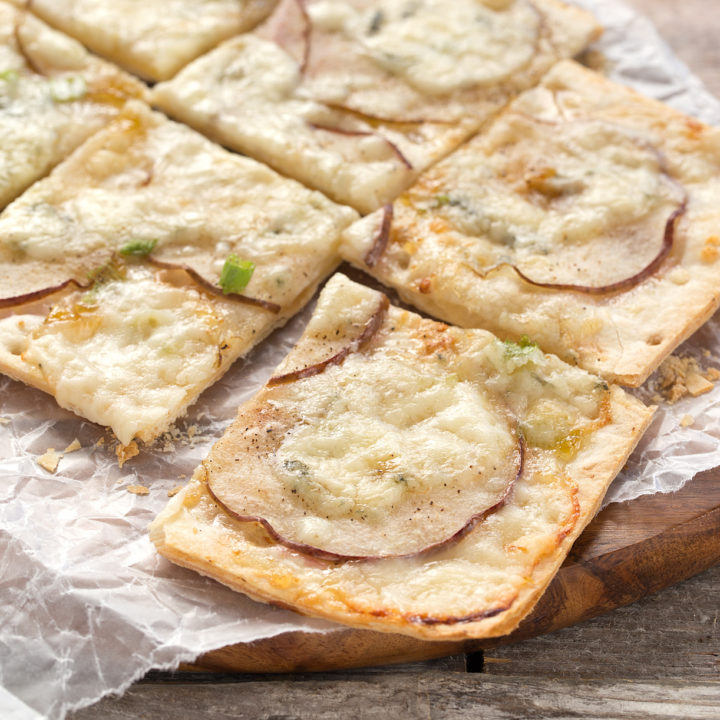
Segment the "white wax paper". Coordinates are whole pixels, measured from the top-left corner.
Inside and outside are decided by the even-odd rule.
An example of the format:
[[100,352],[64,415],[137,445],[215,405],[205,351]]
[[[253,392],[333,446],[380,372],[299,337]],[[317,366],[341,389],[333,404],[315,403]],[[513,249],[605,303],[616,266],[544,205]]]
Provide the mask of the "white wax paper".
[[[108,693],[120,692],[151,668],[172,668],[210,649],[294,630],[325,631],[336,626],[259,604],[204,578],[158,558],[147,537],[146,526],[167,501],[167,491],[183,483],[232,418],[238,405],[258,388],[300,333],[308,316],[307,311],[274,336],[200,398],[180,428],[197,427],[193,440],[162,443],[119,469],[112,450],[112,440],[102,429],[58,408],[52,398],[0,376],[0,686],[0,718],[23,720],[39,717],[62,718],[69,710],[90,704]],[[607,501],[627,500],[642,494],[674,491],[701,470],[717,465],[720,436],[720,383],[712,393],[659,409],[651,429],[612,488]],[[713,124],[720,124],[720,103],[710,96],[659,38],[651,25],[617,0],[577,0],[596,14],[607,29],[600,47],[612,64],[610,76]],[[707,365],[703,349],[720,358],[720,315],[679,351],[692,353]],[[83,449],[64,456],[54,476],[40,468],[35,460],[50,447],[61,451],[78,437]],[[130,485],[146,485],[151,492],[143,497],[127,492]],[[688,414],[695,423],[683,429],[679,421]]]

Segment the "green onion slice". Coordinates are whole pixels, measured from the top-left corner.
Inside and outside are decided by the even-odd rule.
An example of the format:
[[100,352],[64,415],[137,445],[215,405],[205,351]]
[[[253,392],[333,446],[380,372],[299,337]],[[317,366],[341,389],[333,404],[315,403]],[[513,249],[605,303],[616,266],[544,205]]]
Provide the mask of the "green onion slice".
[[120,254],[128,256],[128,255],[135,256],[147,256],[152,252],[157,244],[158,240],[154,239],[146,240],[138,239],[129,242],[119,250]]
[[244,260],[240,260],[235,254],[231,254],[226,260],[222,269],[219,280],[219,284],[224,294],[240,294],[247,286],[252,276],[255,269],[255,264],[250,261]]

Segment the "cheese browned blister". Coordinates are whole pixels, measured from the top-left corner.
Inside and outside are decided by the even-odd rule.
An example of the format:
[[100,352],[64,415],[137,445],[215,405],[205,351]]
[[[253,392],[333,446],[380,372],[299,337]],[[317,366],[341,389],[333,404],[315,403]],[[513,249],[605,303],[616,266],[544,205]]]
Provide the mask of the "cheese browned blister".
[[[0,220],[0,371],[54,395],[61,406],[112,429],[123,445],[135,438],[150,441],[167,428],[205,388],[221,376],[234,361],[298,311],[337,264],[339,233],[357,214],[247,158],[225,151],[188,128],[171,122],[136,102],[54,171],[11,204]],[[230,255],[255,264],[254,274],[241,294],[223,294],[217,284],[224,264]]]
[[256,598],[354,626],[433,639],[495,636],[510,632],[532,608],[576,538],[595,513],[606,490],[648,424],[653,411],[615,386],[540,351],[532,342],[504,343],[486,331],[454,328],[389,305],[382,294],[337,275],[327,283],[305,333],[265,387],[241,408],[235,421],[183,489],[151,525],[151,538],[162,555]]
[[133,98],[147,99],[147,89],[143,84],[111,65],[92,56],[76,41],[48,27],[32,15],[0,0],[0,209],[36,180],[44,175],[93,133],[105,125],[120,112],[126,101]]
[[346,232],[341,248],[343,257],[392,287],[407,301],[440,318],[467,327],[484,327],[509,340],[528,335],[547,351],[621,384],[638,386],[678,344],[707,320],[720,305],[720,132],[613,83],[570,61],[557,64],[538,87],[520,96],[492,124],[462,148],[424,174],[413,187],[381,211],[358,222]]
[[186,64],[227,38],[252,28],[272,10],[278,0],[11,0],[18,6],[28,7],[48,23],[80,41],[91,50],[109,59],[133,73],[152,81],[168,79]]
[[328,0],[281,0],[274,14],[253,33],[233,38],[186,67],[173,80],[154,87],[154,102],[165,111],[225,145],[256,158],[362,212],[370,212],[405,189],[421,171],[459,145],[513,95],[532,85],[559,59],[579,54],[600,32],[592,15],[554,0],[417,0],[353,0],[341,3]]

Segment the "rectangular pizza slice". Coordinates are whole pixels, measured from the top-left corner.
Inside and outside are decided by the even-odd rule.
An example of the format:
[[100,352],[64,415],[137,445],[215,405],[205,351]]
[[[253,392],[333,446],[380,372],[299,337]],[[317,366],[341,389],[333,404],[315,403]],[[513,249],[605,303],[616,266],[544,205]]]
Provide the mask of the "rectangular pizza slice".
[[638,386],[680,342],[707,320],[720,305],[720,132],[614,83],[568,60],[551,70],[539,86],[518,97],[486,130],[425,174],[398,200],[355,224],[344,236],[341,251],[343,257],[396,289],[405,300],[438,317],[464,327],[484,327],[507,339],[531,338],[545,350],[621,384]]
[[155,87],[154,102],[162,109],[227,146],[266,162],[277,170],[363,212],[371,212],[406,188],[420,172],[457,146],[515,94],[537,82],[556,60],[578,54],[600,31],[590,14],[554,0],[437,0],[353,0],[341,3],[324,0],[282,0],[271,17],[253,33],[233,38],[185,68],[173,80]]
[[226,151],[194,132],[136,103],[127,106],[123,114],[7,208],[0,221],[0,371],[55,395],[59,404],[95,422],[111,427],[123,445],[137,439],[149,442],[170,425],[205,388],[227,370],[231,363],[299,310],[338,263],[337,247],[340,232],[357,214],[251,160]]
[[268,15],[278,0],[10,0],[16,4],[29,9],[50,24],[78,40],[91,50],[150,81],[169,79],[183,66],[227,38],[250,29]]
[[183,489],[150,526],[151,539],[166,558],[207,575],[254,598],[353,626],[434,639],[489,637],[509,633],[532,608],[589,520],[651,418],[652,410],[600,378],[566,364],[528,342],[502,342],[486,331],[451,327],[390,305],[386,296],[337,274],[328,282],[302,338],[258,394],[240,408],[238,416]]
[[111,65],[92,56],[76,41],[48,27],[35,17],[0,0],[0,209],[7,204],[33,182],[44,175],[88,137],[115,117],[129,98],[147,99],[147,87]]

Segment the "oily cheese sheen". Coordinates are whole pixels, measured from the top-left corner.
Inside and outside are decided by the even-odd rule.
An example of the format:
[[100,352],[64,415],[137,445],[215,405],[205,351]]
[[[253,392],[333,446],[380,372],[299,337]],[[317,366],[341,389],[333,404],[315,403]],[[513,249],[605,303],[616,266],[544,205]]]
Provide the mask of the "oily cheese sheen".
[[[540,32],[541,14],[531,2],[509,2],[496,5],[479,3],[475,0],[456,0],[450,4],[441,0],[427,0],[410,11],[408,0],[397,0],[367,9],[342,25],[344,31],[355,36],[370,58],[389,73],[399,75],[424,95],[446,95],[451,91],[501,81],[530,63],[535,53]],[[337,3],[327,2],[318,4],[317,11],[311,14],[312,18],[334,12]]]
[[[138,75],[152,81],[168,79],[189,62],[227,38],[250,29],[266,16],[274,6],[277,0],[153,0],[32,0],[32,11],[49,23],[83,43],[86,47]],[[28,0],[12,0],[20,5]]]
[[[573,541],[594,514],[608,486],[646,427],[653,411],[601,379],[541,352],[532,342],[504,343],[485,331],[458,329],[388,305],[382,294],[337,275],[328,282],[302,338],[258,395],[241,407],[237,419],[199,467],[189,485],[176,496],[151,525],[151,538],[163,555],[254,597],[346,624],[430,639],[497,636],[511,631],[531,609],[561,563]],[[459,453],[436,457],[434,447],[447,441]],[[422,503],[421,518],[407,512],[405,501]],[[452,502],[452,494],[463,496],[466,504]]]
[[32,15],[0,1],[0,209],[6,205],[34,181],[48,173],[53,167],[91,135],[118,114],[128,99],[147,97],[147,90],[144,85],[111,65],[91,56],[79,43],[48,27]]
[[[261,517],[279,534],[297,545],[307,545],[329,556],[385,556],[413,554],[461,532],[472,518],[484,513],[501,501],[518,474],[520,454],[518,433],[504,408],[495,406],[472,382],[460,381],[437,360],[416,368],[397,355],[351,353],[342,363],[317,374],[270,390],[259,402],[267,402],[276,409],[279,426],[272,431],[278,442],[258,467],[246,466],[254,481],[243,485],[240,497],[234,467],[221,468],[212,457],[206,463],[209,483],[216,498],[238,515]],[[215,450],[215,458],[225,449],[237,455],[243,443],[249,453],[257,448],[256,435],[266,430],[268,415],[259,413],[263,426],[244,426],[241,436],[231,431]],[[442,509],[442,522],[433,522],[435,506]]]
[[638,386],[678,344],[710,317],[720,304],[716,245],[720,226],[716,200],[719,190],[720,132],[613,83],[568,60],[555,66],[538,87],[526,92],[471,141],[430,170],[392,204],[361,221],[346,231],[340,251],[345,258],[397,290],[404,299],[432,314],[465,327],[486,327],[504,338],[517,339],[526,334],[548,351],[619,383]]
[[556,60],[580,53],[599,32],[593,17],[583,11],[552,0],[508,0],[504,2],[418,0],[355,0],[348,2],[281,0],[275,12],[254,33],[232,38],[186,67],[174,78],[153,88],[154,101],[160,108],[232,148],[256,158],[362,212],[370,212],[400,193],[422,170],[454,149],[515,94],[535,83]]
[[[306,304],[320,281],[336,266],[339,233],[357,214],[246,158],[225,151],[188,128],[175,124],[136,102],[54,171],[13,203],[0,218],[0,275],[4,295],[0,301],[0,371],[53,394],[60,404],[89,419],[109,426],[124,445],[134,438],[149,441],[167,428],[207,386],[220,377],[231,364]],[[255,266],[243,292],[224,295],[219,286],[222,270],[230,255]]]
[[[53,394],[59,404],[97,423],[111,427],[122,444],[126,444],[148,427],[168,427],[178,409],[186,406],[193,394],[218,372],[218,349],[230,339],[233,308],[231,303],[214,303],[195,289],[158,282],[150,269],[130,268],[124,277],[103,283],[90,292],[76,292],[56,300],[45,317],[28,313],[0,319],[0,361],[12,368],[13,360],[20,360],[29,369],[37,369],[47,390]],[[8,339],[13,327],[17,334],[14,343]]]

